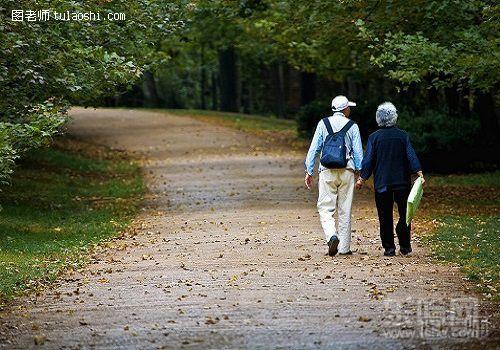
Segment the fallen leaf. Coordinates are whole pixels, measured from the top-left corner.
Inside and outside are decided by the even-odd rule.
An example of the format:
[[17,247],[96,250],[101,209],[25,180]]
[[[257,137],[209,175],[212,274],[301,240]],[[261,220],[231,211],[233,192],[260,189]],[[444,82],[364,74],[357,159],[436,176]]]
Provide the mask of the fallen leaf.
[[41,335],[37,335],[34,337],[34,341],[35,345],[42,345],[44,344],[46,340],[46,336],[42,334]]
[[372,319],[370,317],[364,316],[359,316],[358,321],[363,322],[370,322]]

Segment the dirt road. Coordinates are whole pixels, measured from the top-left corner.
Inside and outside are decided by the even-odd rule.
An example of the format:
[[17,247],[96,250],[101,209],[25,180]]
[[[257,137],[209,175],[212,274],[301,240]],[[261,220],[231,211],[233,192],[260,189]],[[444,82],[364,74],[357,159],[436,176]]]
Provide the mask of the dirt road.
[[[380,248],[372,193],[367,188],[355,194],[352,257],[325,257],[326,247],[315,208],[317,189],[309,192],[302,188],[304,155],[275,146],[269,141],[237,131],[183,117],[143,111],[74,109],[70,133],[89,141],[135,152],[144,158],[143,165],[151,195],[144,212],[136,223],[138,235],[112,243],[112,247],[97,254],[94,262],[77,274],[65,277],[56,287],[36,296],[18,300],[4,317],[2,348],[26,348],[37,347],[50,349],[95,348],[115,349],[120,348],[366,348],[373,349],[486,347],[497,346],[494,340],[440,339],[403,336],[417,330],[404,325],[404,317],[417,318],[418,302],[469,295],[457,269],[433,263],[417,240],[414,255],[410,257],[383,258]],[[403,305],[410,314],[404,316],[397,308]]]

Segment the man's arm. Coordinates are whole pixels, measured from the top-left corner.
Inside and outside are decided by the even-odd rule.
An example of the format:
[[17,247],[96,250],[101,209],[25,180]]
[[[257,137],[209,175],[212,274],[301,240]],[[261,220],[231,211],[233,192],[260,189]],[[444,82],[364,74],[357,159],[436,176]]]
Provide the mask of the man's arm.
[[306,171],[305,184],[308,189],[310,189],[312,182],[312,178],[317,155],[319,154],[322,148],[323,143],[322,120],[318,124],[311,142],[310,147],[305,160],[305,167]]
[[322,148],[323,143],[322,126],[322,121],[320,121],[317,126],[306,157],[305,162],[305,167],[308,174],[312,176],[313,174],[317,155],[319,154]]
[[356,171],[360,171],[362,168],[363,155],[363,151],[361,137],[358,125],[354,124],[352,128],[353,132],[352,137],[352,150],[353,158],[355,169]]

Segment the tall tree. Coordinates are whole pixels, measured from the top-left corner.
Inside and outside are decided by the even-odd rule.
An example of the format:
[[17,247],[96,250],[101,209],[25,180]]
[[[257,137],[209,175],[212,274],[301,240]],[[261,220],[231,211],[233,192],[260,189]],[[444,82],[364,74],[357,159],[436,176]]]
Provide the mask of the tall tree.
[[220,109],[224,111],[238,112],[239,108],[238,84],[237,57],[234,47],[230,46],[219,50],[219,66],[220,88]]

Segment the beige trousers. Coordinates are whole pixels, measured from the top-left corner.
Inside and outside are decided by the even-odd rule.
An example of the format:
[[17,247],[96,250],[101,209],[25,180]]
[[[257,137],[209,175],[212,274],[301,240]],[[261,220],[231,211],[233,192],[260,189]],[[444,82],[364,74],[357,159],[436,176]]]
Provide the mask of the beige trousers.
[[[319,177],[319,193],[317,205],[321,223],[327,241],[327,243],[334,234],[339,238],[339,243],[338,252],[343,253],[350,251],[351,235],[351,221],[352,203],[354,191],[355,176],[353,171],[345,169],[327,169],[320,172]],[[338,232],[335,223],[335,215],[338,211]]]

